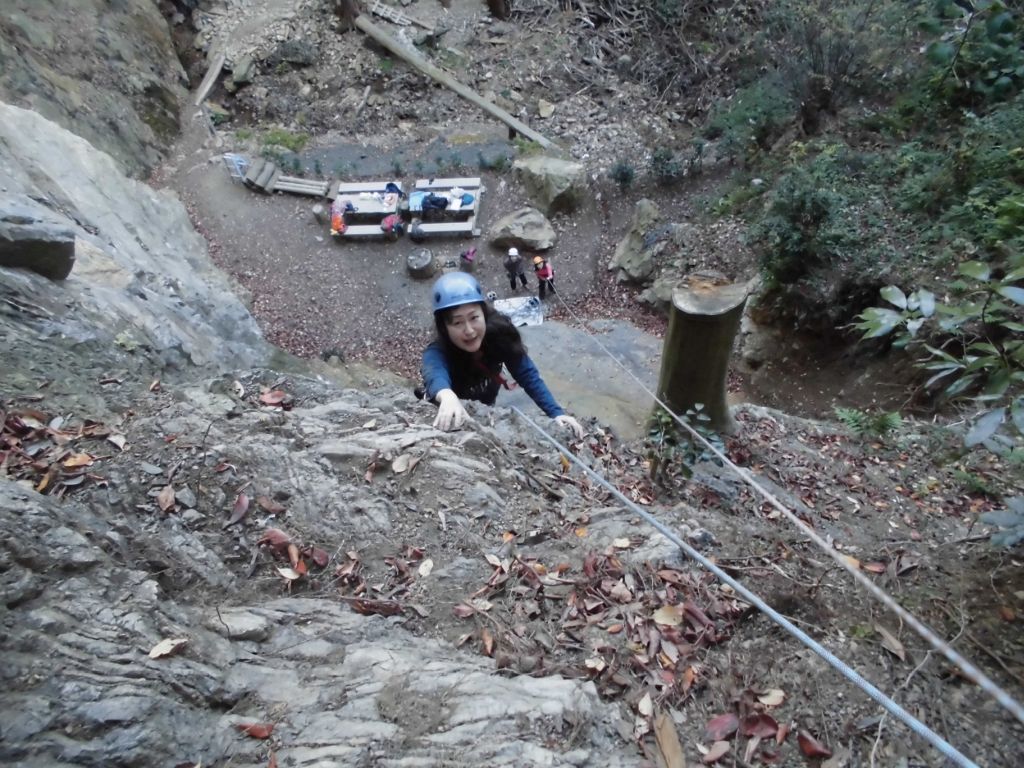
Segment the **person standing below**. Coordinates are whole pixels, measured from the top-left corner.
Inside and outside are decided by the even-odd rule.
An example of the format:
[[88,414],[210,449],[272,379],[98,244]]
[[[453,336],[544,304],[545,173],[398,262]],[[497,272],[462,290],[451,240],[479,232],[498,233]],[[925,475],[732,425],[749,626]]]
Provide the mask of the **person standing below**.
[[504,367],[543,412],[560,426],[570,429],[578,439],[584,434],[581,424],[561,408],[543,381],[536,367],[529,357],[519,331],[506,316],[498,312],[486,302],[479,284],[473,276],[460,272],[451,272],[438,279],[433,286],[433,307],[437,337],[423,352],[422,369],[426,399],[439,404],[434,426],[446,431],[458,430],[469,417],[461,400],[474,400],[493,406],[502,386],[510,390],[513,385],[501,374]]
[[553,279],[554,277],[554,272],[549,262],[541,256],[537,256],[533,259],[535,274],[538,279],[539,291],[539,299],[544,300],[549,289],[553,295],[555,291]]
[[527,288],[527,280],[522,257],[517,248],[513,247],[509,249],[504,261],[504,264],[510,283],[511,290],[515,291],[517,288],[517,277],[521,282],[522,288]]

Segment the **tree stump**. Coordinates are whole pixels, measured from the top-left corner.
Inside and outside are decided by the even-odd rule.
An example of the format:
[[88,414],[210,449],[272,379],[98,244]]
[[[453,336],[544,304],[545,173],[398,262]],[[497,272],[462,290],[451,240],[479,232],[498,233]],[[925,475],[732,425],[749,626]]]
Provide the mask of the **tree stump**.
[[749,290],[748,284],[730,284],[724,278],[693,275],[674,291],[668,329],[663,347],[658,396],[677,414],[681,416],[698,404],[702,404],[708,427],[721,434],[734,434],[738,428],[727,406],[726,376],[732,348]]
[[419,279],[426,279],[432,277],[436,271],[436,264],[431,250],[426,248],[421,248],[408,255],[406,260],[408,273],[413,277]]

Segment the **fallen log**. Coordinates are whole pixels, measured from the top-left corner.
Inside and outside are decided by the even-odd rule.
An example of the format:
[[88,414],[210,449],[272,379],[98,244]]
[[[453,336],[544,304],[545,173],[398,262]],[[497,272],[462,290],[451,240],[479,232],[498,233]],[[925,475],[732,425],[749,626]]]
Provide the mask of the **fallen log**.
[[447,87],[466,100],[503,122],[514,130],[547,149],[553,146],[553,142],[483,97],[416,53],[405,48],[384,31],[378,27],[365,15],[357,15],[354,20],[354,25],[390,52],[428,76]]

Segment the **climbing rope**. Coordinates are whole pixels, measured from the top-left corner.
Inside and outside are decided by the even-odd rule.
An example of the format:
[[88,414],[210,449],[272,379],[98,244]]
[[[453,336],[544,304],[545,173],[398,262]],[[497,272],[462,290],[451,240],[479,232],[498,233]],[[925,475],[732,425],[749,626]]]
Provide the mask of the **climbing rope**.
[[834,550],[831,545],[759,483],[749,472],[733,463],[726,455],[680,417],[596,337],[560,294],[556,293],[559,301],[602,351],[642,388],[675,422],[716,456],[723,464],[734,472],[778,511],[794,524],[866,590],[903,620],[920,636],[958,668],[973,682],[997,701],[1019,721],[1024,724],[1024,708],[971,662],[956,651],[930,628],[901,605]]
[[754,606],[790,634],[796,638],[907,726],[958,765],[967,768],[977,768],[976,764],[966,757],[948,742],[896,703],[831,652],[804,632],[762,600],[759,596],[734,579],[695,549],[659,520],[627,498],[623,493],[581,460],[570,450],[515,406],[509,407],[586,474],[614,495],[622,504],[645,520],[674,544],[678,546],[690,557],[716,576],[719,580],[728,585],[747,602]]

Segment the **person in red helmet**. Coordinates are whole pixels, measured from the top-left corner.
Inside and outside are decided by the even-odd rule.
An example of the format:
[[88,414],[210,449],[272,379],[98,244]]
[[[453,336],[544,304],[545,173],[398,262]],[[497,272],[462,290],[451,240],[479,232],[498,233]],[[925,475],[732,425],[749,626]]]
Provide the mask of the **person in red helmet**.
[[555,290],[553,280],[554,276],[554,272],[549,262],[544,257],[537,255],[533,259],[535,274],[538,280],[539,298],[544,300],[549,289],[553,294]]
[[459,429],[469,417],[461,400],[475,400],[488,405],[494,405],[500,389],[514,387],[501,372],[506,369],[514,380],[546,414],[558,424],[571,430],[578,439],[583,436],[583,427],[557,403],[528,354],[519,332],[509,319],[488,304],[478,282],[473,276],[460,272],[450,272],[434,283],[433,304],[437,338],[424,350],[422,361],[425,397],[439,405],[434,426],[446,431]]

